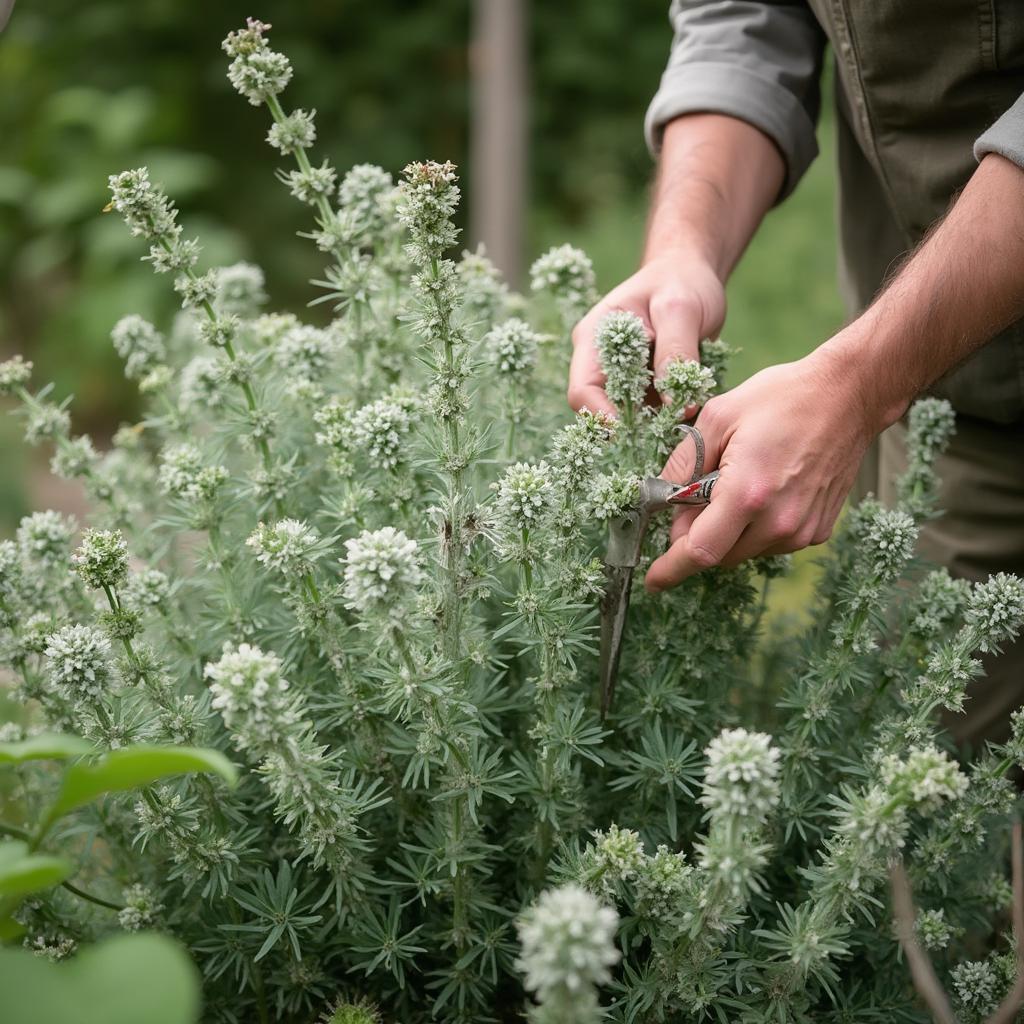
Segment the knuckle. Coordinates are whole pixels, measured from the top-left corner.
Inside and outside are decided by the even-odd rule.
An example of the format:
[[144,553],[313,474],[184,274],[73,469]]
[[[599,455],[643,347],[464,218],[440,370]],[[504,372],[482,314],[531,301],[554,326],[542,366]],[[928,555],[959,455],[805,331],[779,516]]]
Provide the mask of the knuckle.
[[[773,495],[771,485],[764,481],[753,481],[748,483],[741,499],[741,504],[746,512],[756,514],[762,513],[769,508]],[[778,526],[782,516],[778,516],[773,526]]]
[[776,513],[772,516],[770,530],[775,539],[791,539],[799,544],[799,538],[807,533],[806,529],[802,524],[802,517],[797,513],[791,510],[784,510]]
[[699,569],[706,569],[718,565],[721,560],[721,556],[717,552],[705,545],[699,544],[691,544],[689,548],[689,554],[691,563]]
[[794,550],[800,550],[809,546],[815,543],[816,529],[813,525],[804,525],[796,531],[793,537]]
[[692,314],[695,304],[693,298],[677,291],[661,291],[652,296],[650,305],[652,312],[669,317],[680,317]]
[[814,532],[810,542],[813,546],[823,544],[831,539],[833,532],[833,525],[821,526]]

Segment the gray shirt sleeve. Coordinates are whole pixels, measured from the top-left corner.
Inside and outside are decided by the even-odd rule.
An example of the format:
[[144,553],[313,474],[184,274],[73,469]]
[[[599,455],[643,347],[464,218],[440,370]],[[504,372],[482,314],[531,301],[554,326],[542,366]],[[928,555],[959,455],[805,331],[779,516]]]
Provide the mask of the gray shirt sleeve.
[[645,121],[645,134],[651,153],[657,153],[665,124],[685,113],[712,112],[733,116],[754,125],[770,137],[782,153],[788,171],[780,199],[789,194],[818,153],[815,131],[820,99],[819,82],[825,35],[803,0],[672,0],[669,15],[674,31],[671,54],[659,88],[648,109]]
[[987,153],[995,153],[1008,159],[1024,169],[1024,96],[1022,96],[985,131],[974,143],[974,155],[979,162]]

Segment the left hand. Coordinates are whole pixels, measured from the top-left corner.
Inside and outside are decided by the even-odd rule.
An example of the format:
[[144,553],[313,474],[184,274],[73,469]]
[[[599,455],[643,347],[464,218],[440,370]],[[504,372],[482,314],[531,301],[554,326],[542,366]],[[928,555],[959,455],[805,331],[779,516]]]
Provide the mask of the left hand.
[[[865,399],[865,392],[855,373],[840,363],[825,345],[802,360],[765,369],[735,389],[709,400],[696,421],[707,445],[705,471],[721,470],[709,506],[679,511],[672,526],[672,546],[648,570],[644,586],[653,593],[673,586],[695,573],[715,565],[731,566],[760,555],[792,552],[827,540],[856,476],[862,458],[873,437],[887,424]],[[692,462],[692,442],[683,441],[669,459],[661,476],[675,482],[686,482]]]

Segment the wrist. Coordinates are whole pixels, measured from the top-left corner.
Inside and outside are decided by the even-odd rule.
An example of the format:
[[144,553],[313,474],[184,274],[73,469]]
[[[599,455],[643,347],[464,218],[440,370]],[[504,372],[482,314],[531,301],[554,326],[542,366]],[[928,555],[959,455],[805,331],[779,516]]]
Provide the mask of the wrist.
[[705,267],[724,284],[724,277],[712,243],[685,229],[673,234],[663,233],[659,236],[649,235],[641,261],[641,266],[646,267],[653,264],[660,264],[669,268],[676,268],[685,273],[695,266]]
[[900,419],[916,395],[916,390],[908,387],[904,378],[873,334],[867,331],[861,320],[857,320],[825,342],[807,357],[822,375],[828,389],[839,393],[846,405],[860,421],[866,434],[873,438]]

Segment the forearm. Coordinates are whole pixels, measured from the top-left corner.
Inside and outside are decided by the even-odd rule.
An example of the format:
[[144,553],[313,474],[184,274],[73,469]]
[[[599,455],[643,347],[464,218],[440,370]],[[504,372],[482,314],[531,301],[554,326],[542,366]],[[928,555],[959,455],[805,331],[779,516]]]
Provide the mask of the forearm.
[[673,120],[665,128],[644,255],[644,263],[675,251],[698,252],[725,281],[769,208],[778,197],[785,175],[785,164],[775,144],[760,130],[737,118],[716,114],[689,114]]
[[855,379],[865,408],[879,431],[899,419],[916,396],[1012,322],[1024,316],[1024,171],[1001,156],[986,155],[947,217],[936,227],[869,309],[818,351],[836,366],[836,374]]

